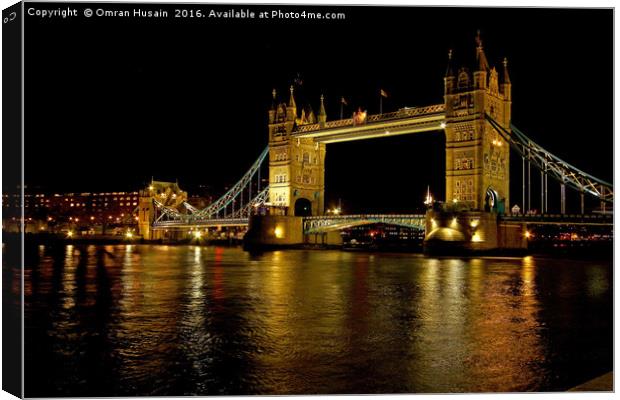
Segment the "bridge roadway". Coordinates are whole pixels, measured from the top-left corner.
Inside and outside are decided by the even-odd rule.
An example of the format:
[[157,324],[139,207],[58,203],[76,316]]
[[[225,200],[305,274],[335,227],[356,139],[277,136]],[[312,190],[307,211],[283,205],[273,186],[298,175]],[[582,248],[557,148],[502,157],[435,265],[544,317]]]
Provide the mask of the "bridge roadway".
[[345,229],[357,226],[379,223],[394,225],[423,230],[425,226],[425,215],[421,214],[384,215],[378,214],[363,214],[361,215],[347,215],[306,217],[303,222],[304,232],[306,234],[326,232]]
[[[376,223],[383,223],[420,229],[424,229],[424,220],[425,216],[420,214],[406,215],[393,215],[365,214],[363,215],[315,216],[303,218],[304,229],[304,233],[315,233],[346,229],[351,227]],[[238,226],[247,226],[250,221],[246,218],[215,218],[211,219],[192,219],[160,221],[153,224],[153,229],[157,230],[174,228],[181,229]]]
[[[347,229],[352,227],[380,223],[407,227],[421,230],[425,229],[425,215],[421,214],[361,214],[357,215],[331,215],[303,217],[303,228],[305,234],[326,232]],[[500,222],[514,222],[529,225],[565,225],[588,226],[613,226],[613,214],[547,214],[543,215],[505,215],[500,217]],[[157,230],[168,229],[184,229],[218,227],[248,226],[249,220],[245,218],[214,218],[208,219],[161,221],[153,224],[153,229]]]
[[357,122],[352,118],[325,122],[325,125],[317,124],[301,125],[290,135],[294,138],[313,138],[315,142],[332,143],[380,137],[438,130],[445,128],[445,104],[438,104],[429,106],[412,108],[404,108],[394,112],[367,116],[363,121]]
[[504,215],[500,217],[500,222],[517,222],[524,223],[527,225],[564,225],[587,226],[613,226],[613,214],[541,214],[536,215]]
[[157,230],[168,229],[172,228],[177,229],[206,228],[213,227],[223,227],[244,226],[248,226],[249,221],[248,218],[215,218],[211,219],[201,219],[189,220],[191,219],[160,221],[152,224],[152,229]]

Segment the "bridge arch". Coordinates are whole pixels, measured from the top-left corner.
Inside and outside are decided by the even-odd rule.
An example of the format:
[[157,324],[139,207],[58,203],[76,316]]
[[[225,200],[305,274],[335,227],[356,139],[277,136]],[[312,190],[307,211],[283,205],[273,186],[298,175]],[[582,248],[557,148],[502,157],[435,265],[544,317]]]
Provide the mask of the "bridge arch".
[[496,190],[489,186],[486,191],[485,198],[485,211],[492,211],[497,210],[499,203],[499,196]]
[[311,201],[305,198],[300,198],[295,201],[294,208],[294,215],[297,216],[307,217],[312,215],[312,205]]

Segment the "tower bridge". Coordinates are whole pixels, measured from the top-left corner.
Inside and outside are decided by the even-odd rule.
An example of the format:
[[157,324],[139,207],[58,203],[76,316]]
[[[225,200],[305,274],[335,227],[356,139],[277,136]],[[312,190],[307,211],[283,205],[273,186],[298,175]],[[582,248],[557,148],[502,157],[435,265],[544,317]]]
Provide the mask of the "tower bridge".
[[[170,202],[167,196],[177,195],[168,189],[163,199],[159,193],[145,193],[141,202],[140,226],[144,238],[159,238],[164,231],[230,226],[249,226],[245,242],[256,245],[286,245],[307,243],[310,235],[326,235],[337,242],[339,237],[333,232],[355,226],[381,222],[425,230],[425,240],[429,246],[442,245],[459,246],[475,250],[526,246],[525,236],[528,224],[613,224],[610,217],[592,219],[584,215],[584,196],[589,195],[599,199],[603,205],[613,203],[613,186],[569,164],[537,144],[512,124],[512,87],[506,58],[498,69],[488,62],[479,36],[476,40],[476,62],[474,66],[456,68],[450,50],[444,80],[444,103],[412,108],[405,107],[393,112],[369,115],[364,111],[355,112],[351,118],[328,121],[323,96],[321,96],[318,116],[297,107],[294,90],[291,86],[287,101],[280,101],[274,89],[272,105],[268,112],[268,146],[250,167],[247,173],[220,198],[204,209],[197,209],[185,201]],[[355,215],[343,216],[325,215],[325,158],[328,144],[341,142],[415,133],[433,131],[445,135],[445,202],[433,204],[424,215]],[[523,215],[507,215],[510,204],[510,149],[520,155],[522,166],[522,183],[521,204],[524,212],[531,209],[530,172],[532,166],[541,173],[541,216],[534,218]],[[557,216],[548,215],[546,192],[549,176],[561,185],[561,214]],[[567,216],[565,210],[565,188],[575,189],[581,196],[581,213],[579,219]],[[262,184],[261,174],[268,176],[269,185]]]

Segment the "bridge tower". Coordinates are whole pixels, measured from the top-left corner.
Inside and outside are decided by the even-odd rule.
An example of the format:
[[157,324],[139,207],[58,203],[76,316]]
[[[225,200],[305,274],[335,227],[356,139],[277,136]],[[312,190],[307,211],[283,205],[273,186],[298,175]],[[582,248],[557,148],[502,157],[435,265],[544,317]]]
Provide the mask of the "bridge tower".
[[154,200],[164,206],[179,208],[187,199],[187,192],[181,190],[177,182],[168,182],[152,180],[150,184],[147,188],[140,190],[138,210],[138,234],[147,240],[161,239],[161,232],[157,232],[151,229],[153,223],[157,215],[158,211]]
[[311,110],[303,110],[298,118],[293,86],[290,87],[290,97],[288,103],[278,103],[276,99],[276,90],[273,91],[273,103],[269,113],[269,199],[275,210],[282,215],[293,216],[322,215],[324,210],[324,176],[325,144],[316,142],[311,138],[291,138],[291,134],[295,126],[310,124],[318,124],[323,127],[327,119],[322,96],[318,118],[318,122]]
[[466,68],[461,68],[454,72],[451,50],[448,57],[448,65],[444,81],[444,91],[446,122],[446,202],[460,204],[463,208],[480,211],[494,211],[503,212],[509,205],[509,145],[492,127],[485,117],[486,113],[510,132],[511,113],[511,84],[508,73],[507,59],[504,59],[501,77],[497,70],[489,65],[478,32],[476,52],[476,63],[473,74]]

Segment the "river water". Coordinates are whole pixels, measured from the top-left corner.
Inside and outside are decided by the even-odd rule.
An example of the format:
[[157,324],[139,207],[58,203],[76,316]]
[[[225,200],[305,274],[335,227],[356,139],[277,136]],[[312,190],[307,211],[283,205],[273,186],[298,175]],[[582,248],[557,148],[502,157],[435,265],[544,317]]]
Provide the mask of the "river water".
[[252,255],[238,248],[152,245],[42,245],[27,254],[28,265],[24,273],[25,319],[25,396],[69,396],[362,393],[398,393],[550,391],[564,390],[612,369],[612,260],[592,261],[534,257],[504,258],[436,258],[415,254],[288,250]]

